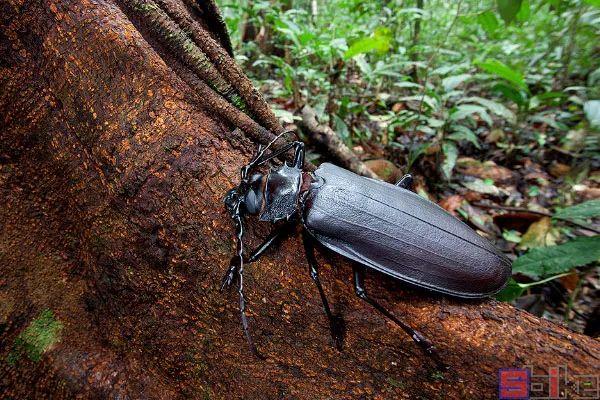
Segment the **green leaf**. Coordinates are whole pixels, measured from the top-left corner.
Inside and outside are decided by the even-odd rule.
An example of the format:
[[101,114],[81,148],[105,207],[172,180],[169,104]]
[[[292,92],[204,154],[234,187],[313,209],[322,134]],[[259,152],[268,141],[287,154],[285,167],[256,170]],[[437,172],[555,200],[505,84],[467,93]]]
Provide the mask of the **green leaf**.
[[520,232],[519,232],[515,230],[504,230],[502,234],[504,240],[515,243],[520,243],[522,239]]
[[409,171],[412,165],[420,156],[426,152],[429,147],[430,147],[431,143],[426,142],[417,146],[411,147],[409,151],[408,160],[408,164],[406,168]]
[[445,141],[442,144],[442,150],[444,154],[444,160],[441,167],[443,173],[446,179],[450,179],[452,174],[452,170],[454,169],[458,155],[458,151],[456,146],[453,142]]
[[539,279],[539,278],[568,271],[575,267],[582,266],[591,263],[600,259],[600,234],[592,237],[579,237],[560,245],[545,247],[534,248],[524,255],[518,258],[513,264],[513,273],[520,273],[534,279]]
[[371,36],[362,38],[353,43],[344,54],[344,59],[349,59],[361,54],[372,52],[385,53],[389,50],[391,43],[391,39],[392,39],[390,30],[386,28],[377,28]]
[[494,123],[484,107],[478,105],[468,104],[462,104],[457,106],[455,110],[451,113],[450,118],[453,121],[458,121],[474,114],[478,114],[487,124],[491,126]]
[[447,77],[442,80],[442,85],[445,91],[447,92],[452,90],[468,79],[473,75],[469,74],[461,74],[459,75],[451,76]]
[[485,30],[488,35],[491,35],[495,33],[499,26],[498,20],[493,12],[488,10],[482,13],[477,16],[477,21],[481,27]]
[[596,7],[600,7],[600,0],[583,0],[584,2],[588,4]]
[[478,103],[486,108],[490,111],[498,116],[503,118],[511,123],[516,123],[516,115],[509,109],[503,105],[497,102],[487,99],[475,96],[472,97],[468,97],[460,101],[463,102],[473,102]]
[[521,285],[511,278],[506,287],[501,291],[495,295],[495,298],[500,301],[508,302],[512,301],[521,296],[525,289]]
[[522,1],[520,0],[496,0],[497,8],[500,15],[506,24],[510,24],[514,19],[519,11],[520,10]]
[[336,132],[342,140],[342,141],[348,145],[351,143],[350,133],[347,125],[343,119],[341,118],[336,114],[334,114],[333,117]]
[[592,128],[600,128],[600,100],[591,100],[584,103],[584,112]]
[[511,83],[515,86],[521,89],[528,91],[527,85],[522,74],[514,69],[495,59],[487,59],[483,61],[475,61],[474,64],[482,69],[487,72],[495,75],[506,80]]
[[600,200],[591,200],[569,207],[565,208],[559,211],[554,214],[553,218],[557,219],[570,220],[579,220],[591,218],[598,217],[600,216]]
[[527,99],[524,92],[515,87],[511,84],[499,83],[492,88],[493,91],[497,92],[505,97],[510,100],[511,100],[521,108],[524,108],[527,104]]
[[480,146],[478,138],[474,132],[470,129],[462,125],[455,125],[453,128],[454,132],[447,136],[447,139],[453,140],[459,142],[457,141],[465,140],[472,143],[476,148],[480,149]]
[[530,1],[528,0],[523,0],[519,10],[516,16],[516,17],[519,22],[523,22],[527,21],[530,17],[531,13]]

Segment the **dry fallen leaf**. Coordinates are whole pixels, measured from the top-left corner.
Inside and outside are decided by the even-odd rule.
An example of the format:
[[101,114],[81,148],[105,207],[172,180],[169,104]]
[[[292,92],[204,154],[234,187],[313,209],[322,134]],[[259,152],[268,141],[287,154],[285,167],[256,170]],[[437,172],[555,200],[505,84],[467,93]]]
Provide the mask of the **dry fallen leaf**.
[[456,167],[457,171],[465,175],[474,176],[483,179],[491,179],[496,183],[511,181],[514,175],[510,169],[497,165],[494,161],[489,161],[481,162],[471,158],[463,157],[459,159],[458,158]]
[[498,214],[494,216],[494,223],[504,230],[515,230],[520,232],[524,232],[534,223],[540,220],[542,217],[541,215],[529,212],[508,212],[510,213]]
[[561,284],[570,292],[571,292],[576,289],[579,282],[579,277],[577,273],[572,273],[574,274],[567,275],[560,278]]
[[454,215],[456,215],[456,211],[462,204],[464,199],[462,196],[458,195],[452,195],[441,200],[438,204],[439,206],[443,208],[447,211]]
[[551,175],[557,178],[567,175],[570,172],[571,168],[569,165],[563,164],[556,161],[553,161],[549,168],[549,171]]
[[391,162],[387,160],[383,159],[374,159],[365,161],[364,164],[372,171],[381,179],[387,182],[392,183],[396,183],[400,179],[402,175],[400,169]]
[[523,249],[529,249],[539,247],[543,247],[555,245],[558,237],[558,232],[552,227],[552,221],[550,217],[544,217],[531,225],[523,236],[518,248]]

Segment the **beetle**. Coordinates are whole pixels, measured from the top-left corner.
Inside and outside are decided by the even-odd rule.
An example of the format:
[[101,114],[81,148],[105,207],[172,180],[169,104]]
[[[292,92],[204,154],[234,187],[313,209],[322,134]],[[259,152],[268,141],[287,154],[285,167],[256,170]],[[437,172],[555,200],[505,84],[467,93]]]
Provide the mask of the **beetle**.
[[[241,168],[241,184],[228,191],[224,199],[225,208],[235,223],[237,250],[222,280],[221,288],[230,287],[237,276],[242,327],[251,350],[257,357],[262,358],[250,336],[244,293],[244,265],[256,261],[268,248],[291,232],[291,226],[301,222],[303,243],[309,267],[310,276],[316,285],[328,320],[334,345],[340,349],[344,331],[344,321],[332,312],[319,279],[319,270],[315,255],[315,245],[321,245],[353,261],[354,288],[356,295],[406,332],[423,351],[441,367],[445,367],[434,346],[426,337],[390,312],[369,296],[364,285],[365,270],[373,269],[394,279],[410,283],[419,287],[461,298],[484,298],[500,291],[506,284],[511,275],[511,265],[508,259],[487,240],[437,205],[410,191],[412,176],[404,175],[395,185],[358,175],[329,163],[324,163],[312,173],[304,171],[304,143],[296,140],[266,154],[271,145],[286,132],[283,132],[266,146],[260,146],[249,163]],[[246,256],[243,244],[245,218],[250,215],[257,216],[259,220],[274,223],[284,221],[253,251]],[[256,170],[271,160],[284,154],[294,149],[293,161],[272,169],[265,175]]]

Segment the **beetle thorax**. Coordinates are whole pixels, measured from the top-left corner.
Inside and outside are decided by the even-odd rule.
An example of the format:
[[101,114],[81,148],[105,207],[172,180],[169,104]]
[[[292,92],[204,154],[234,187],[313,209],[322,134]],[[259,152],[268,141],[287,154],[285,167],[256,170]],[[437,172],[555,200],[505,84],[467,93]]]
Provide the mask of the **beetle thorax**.
[[294,167],[290,167],[285,163],[280,167],[271,171],[267,176],[267,180],[264,193],[264,204],[263,209],[260,215],[260,220],[273,222],[287,218],[297,212],[298,208],[300,189],[302,182],[302,170]]

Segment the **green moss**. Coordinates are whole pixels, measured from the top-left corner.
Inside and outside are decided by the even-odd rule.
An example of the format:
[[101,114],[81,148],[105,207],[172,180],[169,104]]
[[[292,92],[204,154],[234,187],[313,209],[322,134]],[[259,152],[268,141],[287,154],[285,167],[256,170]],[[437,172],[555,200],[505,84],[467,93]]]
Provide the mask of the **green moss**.
[[405,389],[406,387],[405,383],[401,381],[395,379],[391,377],[388,377],[388,383],[394,388],[396,388]]
[[7,358],[9,364],[14,365],[23,355],[35,362],[39,361],[44,353],[54,344],[59,340],[62,327],[62,323],[56,319],[52,311],[47,308],[41,312],[15,340],[13,344],[13,348]]

